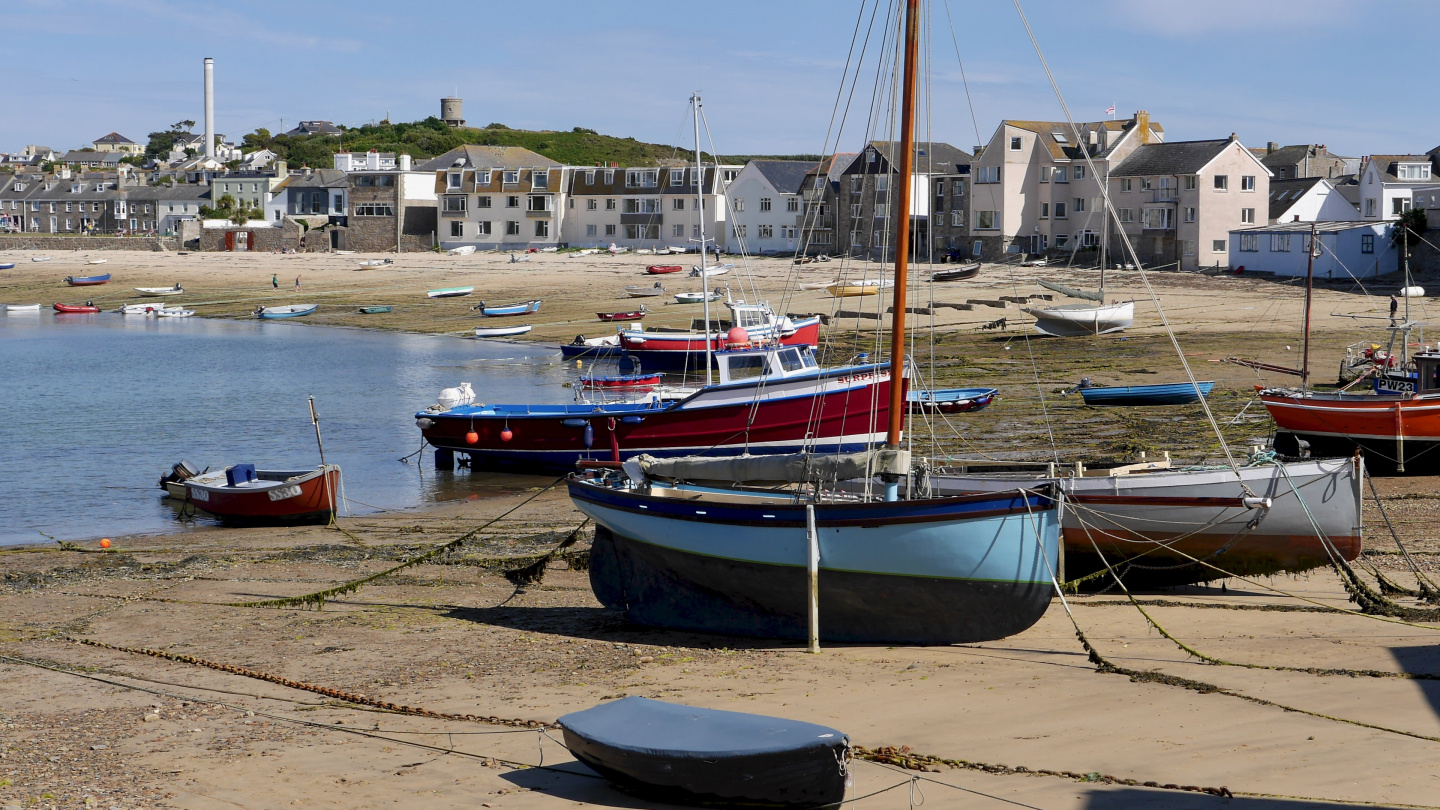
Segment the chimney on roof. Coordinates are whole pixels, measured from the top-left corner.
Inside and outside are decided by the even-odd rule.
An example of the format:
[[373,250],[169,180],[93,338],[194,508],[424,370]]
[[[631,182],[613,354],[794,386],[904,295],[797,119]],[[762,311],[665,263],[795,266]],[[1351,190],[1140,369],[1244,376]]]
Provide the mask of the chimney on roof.
[[983,150],[983,146],[977,144],[972,147],[972,155],[978,157]]
[[399,170],[405,172],[411,171],[412,159],[408,153],[403,153],[399,156],[398,163]]
[[1136,127],[1139,131],[1140,144],[1148,144],[1152,142],[1152,136],[1150,124],[1150,116],[1147,110],[1139,110],[1135,115],[1134,121]]
[[1277,142],[1271,141],[1267,142],[1266,149],[1266,155],[1272,154],[1278,150],[1280,146]]
[[609,163],[609,168],[618,168],[618,162],[613,161]]
[[1229,140],[1233,141],[1237,141],[1238,137],[1237,133],[1233,132],[1229,135]]

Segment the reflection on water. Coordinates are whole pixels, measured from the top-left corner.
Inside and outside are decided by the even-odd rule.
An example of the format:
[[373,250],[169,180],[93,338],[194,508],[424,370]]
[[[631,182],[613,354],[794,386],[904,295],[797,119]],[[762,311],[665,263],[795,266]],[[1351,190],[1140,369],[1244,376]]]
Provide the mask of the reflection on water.
[[203,469],[250,461],[262,468],[305,468],[319,463],[306,397],[315,395],[328,462],[342,465],[344,490],[354,510],[407,508],[438,500],[452,500],[530,479],[464,473],[435,474],[427,453],[405,465],[398,460],[421,446],[412,414],[433,402],[440,389],[469,381],[483,400],[512,402],[569,401],[572,392],[560,385],[571,376],[555,349],[442,337],[380,333],[279,322],[160,319],[112,314],[69,316],[33,312],[0,314],[0,512],[0,543],[86,538],[172,530],[181,528],[155,481],[182,457]]

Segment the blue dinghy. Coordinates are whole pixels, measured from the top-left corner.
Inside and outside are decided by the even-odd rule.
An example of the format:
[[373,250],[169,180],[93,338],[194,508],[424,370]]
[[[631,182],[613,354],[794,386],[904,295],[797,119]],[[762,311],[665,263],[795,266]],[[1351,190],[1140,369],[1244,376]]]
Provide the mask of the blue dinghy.
[[1193,383],[1182,383],[1116,387],[1104,386],[1078,387],[1086,405],[1093,406],[1153,406],[1186,404],[1195,402],[1212,391],[1214,383],[1210,381]]
[[257,309],[255,314],[261,319],[283,319],[307,316],[315,312],[318,308],[318,304],[298,304],[300,305],[263,306]]
[[656,801],[790,808],[833,808],[843,802],[847,779],[848,737],[836,729],[788,719],[686,706],[638,697],[629,697],[559,717],[566,747],[579,760],[622,789]]
[[540,299],[515,304],[496,306],[490,306],[483,301],[473,308],[486,317],[511,316],[537,312],[542,304]]

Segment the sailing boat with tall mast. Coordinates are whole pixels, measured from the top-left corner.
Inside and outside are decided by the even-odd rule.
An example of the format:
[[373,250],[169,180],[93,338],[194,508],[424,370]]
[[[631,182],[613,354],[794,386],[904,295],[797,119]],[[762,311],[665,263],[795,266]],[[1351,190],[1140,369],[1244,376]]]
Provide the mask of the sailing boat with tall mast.
[[[910,453],[902,447],[905,385],[889,385],[886,445],[865,452],[714,459],[631,459],[615,470],[570,479],[568,487],[573,503],[598,525],[589,563],[592,589],[599,601],[637,623],[707,632],[779,638],[818,638],[855,643],[943,644],[994,640],[1030,628],[1047,610],[1059,566],[1058,529],[1059,504],[1043,487],[960,497],[916,498],[900,484],[911,478]],[[904,49],[899,192],[896,196],[895,276],[890,368],[905,368],[905,310],[911,215],[909,187],[913,163],[919,0],[907,0],[902,20]]]

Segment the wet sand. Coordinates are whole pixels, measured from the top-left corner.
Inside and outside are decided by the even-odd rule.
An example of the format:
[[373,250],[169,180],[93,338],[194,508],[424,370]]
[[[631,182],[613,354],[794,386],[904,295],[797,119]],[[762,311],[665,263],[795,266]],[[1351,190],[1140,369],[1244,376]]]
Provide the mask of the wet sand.
[[[1353,805],[1440,806],[1440,686],[1432,681],[1213,666],[1188,657],[1114,593],[1068,599],[1079,627],[1113,665],[1219,686],[1230,694],[1095,671],[1059,601],[1030,631],[996,643],[934,648],[828,647],[816,657],[796,645],[653,630],[627,625],[597,605],[582,570],[587,538],[553,560],[542,582],[518,588],[501,574],[556,546],[581,520],[560,490],[536,492],[554,479],[511,480],[512,492],[410,512],[343,518],[334,528],[222,529],[118,540],[111,553],[37,548],[0,550],[0,748],[0,807],[655,807],[586,775],[559,745],[517,722],[544,722],[624,693],[836,725],[866,749],[907,746],[917,754],[990,765],[993,772],[928,762],[933,770],[900,772],[866,760],[853,764],[856,797],[922,776],[927,805],[993,808],[997,798],[1043,808],[1238,807],[1292,810],[1321,799]],[[640,276],[648,257],[542,257],[512,266],[492,257],[400,256],[395,267],[356,273],[360,257],[115,255],[95,268],[65,255],[0,275],[0,301],[124,300],[129,287],[185,283],[203,315],[241,317],[258,303],[322,302],[312,323],[448,332],[475,325],[472,299],[427,302],[423,289],[475,283],[491,303],[544,297],[536,339],[602,333],[592,313],[626,306],[614,293]],[[1211,456],[1218,445],[1195,411],[1168,408],[1162,416],[1101,413],[1053,393],[1083,374],[1107,381],[1176,379],[1181,373],[1149,305],[1125,335],[1071,341],[1027,340],[1017,324],[1002,333],[975,328],[999,317],[1024,318],[1015,305],[943,312],[934,352],[922,337],[914,355],[926,370],[933,354],[938,384],[997,384],[1003,397],[988,410],[961,418],[934,452],[1048,453],[1047,417],[1060,445],[1081,456],[1129,456],[1141,448]],[[1321,572],[1142,595],[1157,622],[1198,651],[1233,662],[1309,668],[1440,674],[1437,630],[1312,609],[1316,603],[1353,610],[1335,573]],[[1257,379],[1253,371],[1211,361],[1231,352],[1294,363],[1302,288],[1266,280],[1162,275],[1153,277],[1198,377],[1217,380],[1216,414],[1226,420],[1241,411]],[[1435,579],[1440,547],[1434,527],[1440,488],[1431,478],[1377,481],[1395,528]],[[475,528],[533,495],[532,501],[448,559],[413,567],[331,601],[323,611],[226,605],[313,592],[377,572]],[[1374,334],[1329,314],[1371,307],[1357,292],[1318,290],[1314,368],[1335,369],[1344,344]],[[935,286],[938,301],[1031,294],[1039,272],[988,268],[977,284]],[[1401,584],[1414,585],[1373,506],[1367,502],[1367,559]],[[79,639],[182,655],[339,691],[328,695],[193,664],[80,644]],[[363,700],[510,720],[500,724],[400,714],[348,701]],[[778,300],[789,264],[755,262],[761,295]],[[99,268],[118,276],[108,287],[66,291],[56,280]],[[360,303],[396,303],[395,323],[380,323],[344,310]],[[840,319],[828,333],[833,349],[873,344]],[[1269,432],[1263,412],[1226,430],[1232,443]],[[909,807],[908,786],[861,800],[860,807]],[[271,273],[302,276],[303,294],[266,291]],[[665,306],[655,325],[684,325],[699,307]],[[792,311],[831,312],[823,293],[802,293]],[[1245,700],[1241,695],[1378,727],[1368,728]],[[1123,274],[1112,297],[1140,296],[1133,274]],[[1226,788],[1236,799],[1150,786]],[[805,280],[833,277],[833,265],[804,267]]]

